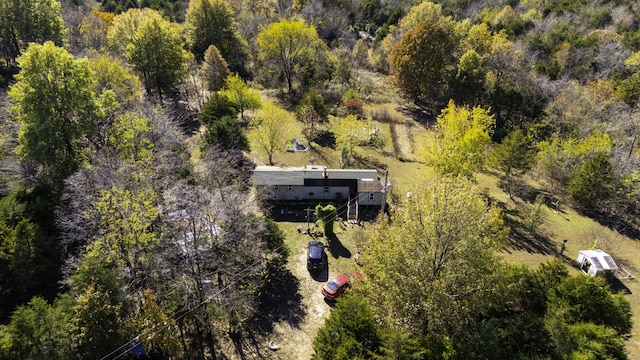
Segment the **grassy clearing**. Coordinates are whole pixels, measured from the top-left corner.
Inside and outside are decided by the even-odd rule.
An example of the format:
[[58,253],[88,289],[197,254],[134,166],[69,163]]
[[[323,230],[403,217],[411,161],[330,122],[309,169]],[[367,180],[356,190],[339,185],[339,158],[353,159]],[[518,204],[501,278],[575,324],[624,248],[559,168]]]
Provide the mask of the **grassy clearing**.
[[[540,264],[556,258],[563,260],[567,265],[571,274],[578,275],[582,273],[573,265],[579,250],[597,248],[602,249],[612,255],[618,264],[623,266],[637,277],[640,269],[640,241],[629,238],[600,224],[592,219],[584,217],[564,204],[553,202],[541,206],[541,223],[534,233],[523,236],[511,236],[511,244],[500,253],[507,262],[523,264],[535,268]],[[640,313],[640,285],[637,280],[623,279],[618,283],[614,284],[618,291],[622,292],[630,303],[635,320],[631,335],[626,344],[629,359],[640,359],[640,325],[637,320]],[[487,174],[479,174],[477,178],[479,186],[487,191],[491,198],[504,208],[506,217],[522,215],[524,209],[532,204],[520,198],[511,199],[499,186],[499,180],[495,175]],[[562,255],[558,253],[562,246],[562,240],[567,240],[565,249]],[[524,222],[528,219],[518,218],[518,222]]]
[[[560,257],[569,267],[572,274],[580,274],[579,270],[571,266],[579,250],[597,247],[606,251],[636,276],[640,274],[640,242],[622,235],[574,211],[565,204],[550,198],[537,211],[540,221],[533,229],[527,226],[533,213],[535,194],[544,193],[541,186],[532,179],[524,178],[522,184],[527,190],[512,198],[503,190],[499,174],[481,173],[476,176],[477,184],[487,196],[504,211],[507,225],[513,229],[509,244],[500,254],[506,261],[536,267],[541,263]],[[376,168],[382,176],[388,170],[389,180],[393,185],[389,199],[391,206],[404,198],[407,193],[423,182],[430,181],[433,175],[433,170],[418,161],[421,142],[426,138],[427,129],[397,110],[396,103],[387,103],[393,96],[385,93],[385,85],[379,89],[373,86],[363,112],[371,127],[378,127],[382,144],[379,148],[359,147],[355,149],[356,157],[353,167]],[[323,282],[312,279],[306,270],[306,245],[311,237],[297,232],[297,226],[306,227],[304,223],[280,223],[287,234],[287,244],[293,252],[288,267],[300,281],[300,294],[307,313],[303,323],[296,328],[285,323],[276,325],[273,338],[285,345],[273,359],[310,359],[312,342],[316,332],[328,314],[328,307],[319,292]],[[334,257],[329,251],[329,269],[325,281],[340,273],[357,269],[353,259],[359,244],[370,230],[370,224],[364,224],[365,228],[336,226],[337,244],[340,255]],[[310,151],[299,153],[278,152],[274,157],[278,165],[301,166],[308,164],[310,157],[314,157],[317,164],[336,168],[340,166],[340,150],[336,148],[315,146]],[[640,359],[640,324],[637,319],[640,312],[640,285],[637,280],[621,280],[622,290],[626,292],[636,321],[627,344],[629,359]],[[257,164],[266,164],[266,157],[255,150],[249,155]],[[566,238],[567,242],[562,257],[557,253]],[[368,80],[384,83],[382,78]]]

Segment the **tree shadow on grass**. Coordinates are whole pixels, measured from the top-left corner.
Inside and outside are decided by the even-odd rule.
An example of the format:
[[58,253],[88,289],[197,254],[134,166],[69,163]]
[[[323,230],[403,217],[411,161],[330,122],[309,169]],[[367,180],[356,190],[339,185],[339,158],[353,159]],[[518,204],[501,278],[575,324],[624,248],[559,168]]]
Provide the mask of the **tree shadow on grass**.
[[558,250],[555,243],[551,241],[548,235],[539,232],[535,230],[528,229],[524,224],[517,220],[520,216],[519,212],[507,209],[503,206],[504,204],[499,203],[503,210],[505,225],[510,228],[508,243],[508,247],[520,251],[525,251],[529,253],[533,253],[545,255],[554,255],[558,253]]
[[515,198],[519,198],[526,202],[531,204],[535,202],[538,196],[543,196],[543,204],[555,212],[564,214],[567,213],[563,210],[558,198],[550,193],[531,186],[522,180],[514,177],[508,178],[501,176],[498,185],[505,193],[510,194],[510,198],[515,201]]
[[620,234],[635,240],[640,240],[640,228],[639,226],[616,214],[612,214],[596,211],[584,211],[580,211],[581,214],[590,218],[601,225],[610,229]]
[[354,153],[353,158],[354,158],[353,165],[360,168],[376,169],[380,169],[387,170],[387,165],[372,157],[366,156],[361,156]]
[[[260,335],[256,336],[256,333],[250,330],[248,330],[238,337],[232,339],[233,344],[236,351],[237,356],[241,359],[254,358],[266,358],[268,357],[266,353],[268,348],[264,346],[264,341]],[[249,351],[251,355],[248,358],[245,349]]]
[[615,294],[631,295],[632,293],[631,291],[619,278],[615,277],[610,277],[612,278],[607,278],[607,282],[612,292]]
[[333,149],[337,148],[336,147],[336,137],[334,133],[330,131],[324,130],[318,130],[312,140],[314,142],[320,146],[323,147],[327,147]]
[[289,325],[295,328],[299,327],[306,315],[306,311],[302,306],[302,296],[299,291],[300,287],[299,281],[291,272],[283,266],[276,266],[270,264],[267,269],[267,274],[263,276],[268,277],[268,285],[264,286],[259,296],[259,302],[258,317],[255,321],[256,328],[265,333],[273,332],[273,325],[285,319]]
[[335,234],[331,234],[327,236],[329,244],[329,253],[336,259],[340,257],[351,258],[352,256],[351,252],[343,245]]
[[235,334],[230,334],[230,338],[233,344],[235,355],[242,359],[268,358],[271,351],[266,340],[275,330],[274,324],[285,321],[293,328],[299,328],[307,314],[302,304],[302,296],[300,292],[300,281],[280,262],[272,262],[267,265],[266,274],[264,274],[265,283],[259,290],[257,315],[245,325],[243,331]]
[[316,161],[320,160],[321,161],[317,163],[319,164],[331,164],[331,160],[326,150],[322,146],[318,147],[314,146],[311,146],[311,156],[316,158]]
[[[539,195],[543,196],[544,204],[556,214],[558,214],[568,220],[566,213],[559,198],[548,192],[532,187],[520,179],[515,178],[507,179],[502,177],[497,185],[506,192],[511,194],[512,200],[516,197],[521,199],[529,203],[533,203]],[[640,240],[640,227],[627,219],[617,214],[613,214],[606,211],[576,209],[581,215],[589,218],[597,222],[597,223],[631,239]]]
[[430,126],[436,123],[436,118],[440,111],[444,107],[440,104],[435,104],[420,106],[413,104],[407,104],[403,106],[398,107],[397,110],[401,113],[406,116],[414,119],[418,122],[427,126]]

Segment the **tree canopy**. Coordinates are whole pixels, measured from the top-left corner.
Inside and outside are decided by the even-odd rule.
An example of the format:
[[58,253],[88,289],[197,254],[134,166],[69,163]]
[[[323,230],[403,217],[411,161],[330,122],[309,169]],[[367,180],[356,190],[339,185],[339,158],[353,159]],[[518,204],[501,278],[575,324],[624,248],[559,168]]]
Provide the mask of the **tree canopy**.
[[30,42],[41,43],[49,40],[58,46],[63,46],[66,42],[66,31],[62,17],[60,3],[55,0],[26,0],[22,1],[8,0],[1,0],[0,5],[0,57],[11,65],[21,53],[26,50]]
[[436,169],[441,174],[461,175],[470,177],[483,166],[486,156],[486,149],[490,142],[495,123],[494,116],[489,111],[477,106],[472,109],[465,106],[458,106],[451,100],[448,105],[437,118],[437,124],[426,144],[424,150],[425,161]]
[[399,89],[411,99],[417,102],[427,98],[437,98],[446,93],[445,89],[452,75],[454,56],[454,50],[457,45],[455,40],[451,35],[449,31],[443,24],[426,20],[417,25],[415,29],[408,31],[399,42],[395,44],[389,56],[389,62],[398,84]]
[[85,137],[91,138],[95,134],[96,128],[97,105],[93,88],[93,80],[87,59],[77,60],[64,49],[56,46],[51,42],[47,42],[43,45],[33,43],[17,60],[21,70],[16,76],[17,82],[10,88],[9,95],[14,103],[14,109],[21,124],[17,152],[22,161],[35,164],[41,173],[41,181],[51,181],[59,186],[65,178],[74,172],[86,159],[84,149],[87,144],[82,142]]
[[208,48],[213,44],[219,51],[221,56],[229,65],[230,71],[239,74],[246,75],[247,70],[245,64],[247,55],[247,43],[241,36],[236,29],[233,10],[227,2],[220,0],[194,0],[189,2],[186,14],[185,24],[186,35],[190,42],[191,50],[197,59],[202,61]]
[[372,302],[372,307],[388,321],[410,330],[416,334],[439,334],[451,336],[462,332],[475,316],[476,311],[489,302],[498,263],[495,252],[505,241],[506,235],[499,209],[488,206],[471,182],[462,178],[445,178],[436,179],[412,191],[410,196],[392,214],[393,222],[384,221],[378,225],[362,256],[367,283],[366,294]]
[[259,33],[257,38],[258,58],[272,71],[279,71],[283,75],[289,92],[292,92],[294,87],[294,79],[299,75],[301,67],[309,62],[313,62],[316,51],[322,50],[315,27],[301,20],[288,19],[284,19],[277,22],[271,23]]
[[163,19],[152,18],[143,21],[138,28],[126,48],[127,59],[141,76],[146,89],[148,93],[167,94],[185,77],[186,64],[189,54],[183,47],[183,40],[180,26]]
[[267,157],[269,164],[274,165],[274,156],[276,152],[284,149],[286,142],[290,140],[289,136],[293,133],[296,124],[292,116],[285,110],[273,104],[264,104],[257,114],[252,119],[250,125],[249,137],[257,144],[259,151],[263,152]]
[[220,52],[215,45],[210,45],[208,49],[205,51],[202,66],[203,81],[205,82],[206,86],[209,91],[218,91],[223,87],[227,78],[231,75],[227,63]]
[[242,120],[244,121],[244,112],[247,110],[258,109],[261,105],[261,97],[259,92],[248,85],[237,75],[232,75],[226,78],[224,87],[221,92],[222,95],[227,97],[232,105],[240,115]]

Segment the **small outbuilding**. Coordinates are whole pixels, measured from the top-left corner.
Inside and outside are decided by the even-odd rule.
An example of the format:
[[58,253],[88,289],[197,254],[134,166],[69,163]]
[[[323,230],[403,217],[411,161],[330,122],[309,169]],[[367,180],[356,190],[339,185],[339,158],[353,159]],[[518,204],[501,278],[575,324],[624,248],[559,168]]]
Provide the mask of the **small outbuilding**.
[[613,277],[618,269],[618,267],[612,257],[604,251],[598,249],[596,250],[580,250],[577,259],[578,266],[584,273],[593,277],[598,276]]

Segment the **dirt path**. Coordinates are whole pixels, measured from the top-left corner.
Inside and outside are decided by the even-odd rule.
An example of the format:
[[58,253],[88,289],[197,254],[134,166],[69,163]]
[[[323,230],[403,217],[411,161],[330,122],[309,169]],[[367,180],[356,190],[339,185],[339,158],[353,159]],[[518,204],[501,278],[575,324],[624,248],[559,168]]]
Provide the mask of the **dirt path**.
[[313,352],[312,348],[314,339],[319,328],[323,324],[325,319],[329,315],[330,308],[325,301],[320,291],[327,278],[327,274],[319,274],[318,279],[323,281],[316,281],[311,277],[306,268],[306,249],[302,247],[293,250],[288,266],[289,269],[300,282],[299,291],[302,297],[302,308],[305,309],[306,313],[301,323],[295,324],[289,321],[283,321],[274,325],[274,329],[271,340],[281,347],[276,351],[272,351],[270,359],[289,360],[301,360],[310,359]]
[[397,158],[412,159],[413,157],[413,153],[411,136],[409,130],[410,124],[406,122],[396,123],[391,124],[391,129],[393,145]]

